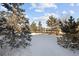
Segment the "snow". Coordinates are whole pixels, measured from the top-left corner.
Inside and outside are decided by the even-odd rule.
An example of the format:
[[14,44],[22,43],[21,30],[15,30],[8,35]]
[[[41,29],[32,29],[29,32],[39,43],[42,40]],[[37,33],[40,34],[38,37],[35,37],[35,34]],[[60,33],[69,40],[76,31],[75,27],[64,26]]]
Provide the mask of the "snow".
[[38,35],[43,33],[31,33],[31,35]]
[[30,47],[24,48],[15,48],[11,50],[8,46],[8,48],[5,49],[4,47],[4,49],[0,49],[0,56],[31,56],[32,53],[31,52]]
[[75,54],[74,51],[72,51],[68,49],[66,49],[62,47],[57,44],[57,40],[55,35],[42,34],[40,35],[41,34],[32,36],[32,44],[31,49],[33,57],[34,56],[75,56],[79,55],[79,51],[75,51]]
[[[43,33],[39,34],[36,34],[32,35],[32,37],[31,46],[27,46],[27,48],[19,48],[11,50],[9,48],[7,49],[3,48],[5,49],[0,49],[0,55],[4,55],[15,56],[79,56],[79,51],[78,50],[74,51],[69,50],[71,49],[66,49],[57,44],[56,40],[57,42],[57,40],[55,35],[41,34]],[[75,53],[74,54],[74,52],[75,52]]]

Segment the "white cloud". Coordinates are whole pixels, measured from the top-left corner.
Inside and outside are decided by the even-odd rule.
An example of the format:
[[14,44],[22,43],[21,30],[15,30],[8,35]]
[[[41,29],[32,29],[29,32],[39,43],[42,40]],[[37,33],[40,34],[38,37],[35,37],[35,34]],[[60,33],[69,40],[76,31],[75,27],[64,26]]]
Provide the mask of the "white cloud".
[[0,11],[7,11],[7,9],[0,5]]
[[43,20],[43,21],[48,19],[50,15],[51,17],[51,15],[57,18],[59,17],[59,15],[55,13],[45,13],[45,15],[43,16],[38,17],[34,17],[33,19],[38,20]]
[[30,5],[33,6],[29,9],[34,9],[32,8],[38,9],[35,11],[39,12],[39,11],[43,12],[45,9],[46,8],[52,8],[50,7],[57,9],[58,8],[56,4],[52,3],[35,3],[34,5],[34,3]]
[[30,4],[33,6],[31,7],[37,7],[35,3]]
[[72,6],[72,7],[76,5],[73,3],[71,3],[70,6]]
[[48,17],[52,15],[53,16],[57,18],[59,17],[59,15],[55,13],[46,13],[45,15]]
[[79,3],[71,3],[70,6],[74,7],[75,6],[79,6]]
[[43,7],[41,8],[48,8],[52,7],[56,9],[58,7],[53,3],[47,3],[39,5]]
[[62,13],[63,14],[67,14],[67,11],[64,10]]
[[75,12],[76,11],[70,10],[68,12],[64,10],[62,13],[63,15],[74,14]]
[[37,7],[35,3],[31,3],[31,5],[30,10]]
[[68,11],[71,13],[69,14],[73,14],[76,13],[72,10]]
[[34,17],[32,18],[36,21],[40,20],[43,21],[48,20],[49,16],[53,16],[57,18],[59,17],[59,15],[54,13],[47,13],[43,16],[38,17]]
[[48,18],[48,16],[41,16],[39,17],[33,17],[33,20],[38,21],[38,20],[43,21],[47,20]]
[[57,5],[53,3],[34,3],[36,4],[33,3],[31,4],[33,8],[48,8],[52,7],[57,8]]
[[41,9],[35,9],[36,12],[43,12],[45,10]]
[[24,16],[27,18],[29,18],[29,16],[27,15]]

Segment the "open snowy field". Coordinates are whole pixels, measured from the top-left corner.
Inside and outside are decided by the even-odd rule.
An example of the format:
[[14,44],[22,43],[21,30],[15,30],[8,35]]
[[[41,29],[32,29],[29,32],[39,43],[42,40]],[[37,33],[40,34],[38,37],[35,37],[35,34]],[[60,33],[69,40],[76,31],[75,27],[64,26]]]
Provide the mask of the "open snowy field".
[[[4,50],[2,50],[0,49],[0,55],[8,55],[9,56],[11,55],[11,56],[79,56],[79,51],[75,51],[75,53],[72,51],[68,49],[66,49],[60,46],[56,43],[56,36],[55,35],[48,35],[48,34],[38,34],[36,35],[36,34],[32,35],[32,41],[31,41],[31,46],[28,46],[27,48],[24,49],[24,48],[13,49],[14,50],[4,49]],[[7,53],[6,52],[7,52]],[[6,54],[5,53],[6,53]]]

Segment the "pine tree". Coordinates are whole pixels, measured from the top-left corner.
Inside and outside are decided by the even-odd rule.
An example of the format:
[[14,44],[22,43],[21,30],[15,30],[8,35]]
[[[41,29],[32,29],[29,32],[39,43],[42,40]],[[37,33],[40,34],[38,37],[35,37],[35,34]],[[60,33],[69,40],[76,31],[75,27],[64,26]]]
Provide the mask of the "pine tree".
[[[3,29],[0,29],[0,30],[2,30],[1,32],[3,31],[3,32],[6,32],[6,34],[3,33],[5,35],[5,38],[4,38],[5,40],[1,42],[5,42],[3,45],[1,45],[1,47],[4,46],[5,43],[6,45],[9,44],[9,46],[11,46],[12,48],[18,48],[18,47],[23,46],[23,47],[26,47],[28,45],[28,41],[31,41],[30,35],[29,34],[30,34],[29,22],[27,18],[25,18],[25,15],[23,14],[24,10],[20,8],[21,5],[24,5],[20,3],[2,3],[2,6],[5,7],[8,11],[7,11],[10,15],[6,14],[6,12],[4,12],[5,15],[7,15],[5,16],[3,15],[3,17],[1,18],[2,19],[2,22],[4,22],[5,19],[5,23],[6,25],[4,25],[4,23],[2,23],[2,25],[0,25],[1,28]],[[3,24],[4,26],[2,26]],[[3,13],[2,14],[3,14]],[[1,22],[1,21],[0,21]],[[1,24],[1,23],[0,23]],[[2,27],[1,27],[2,26]],[[4,30],[3,30],[4,29]]]
[[47,24],[50,28],[51,27],[56,23],[56,18],[52,16],[49,16],[49,19],[47,20]]
[[38,23],[38,31],[41,32],[42,32],[42,25],[40,20]]
[[78,33],[77,29],[78,27],[77,21],[76,23],[74,19],[71,15],[69,20],[68,18],[68,21],[64,21],[64,24],[60,22],[62,24],[60,26],[62,31],[66,33],[74,34]]
[[[63,35],[63,36],[61,40],[59,41],[61,42],[63,40],[64,47],[68,48],[66,47],[75,48],[79,48],[79,40],[77,39],[79,39],[78,35],[79,31],[78,28],[78,24],[72,16],[69,17],[71,18],[63,22],[60,21],[60,27],[63,33],[66,33],[64,34]],[[77,44],[74,44],[75,42]],[[73,44],[71,44],[72,42]],[[62,44],[61,43],[61,45],[62,45]]]
[[50,28],[51,32],[52,32],[54,25],[55,27],[56,21],[57,19],[53,16],[49,16],[49,19],[47,21],[47,27],[48,25],[51,29]]
[[37,31],[37,27],[35,22],[33,21],[30,27],[32,32],[36,32]]

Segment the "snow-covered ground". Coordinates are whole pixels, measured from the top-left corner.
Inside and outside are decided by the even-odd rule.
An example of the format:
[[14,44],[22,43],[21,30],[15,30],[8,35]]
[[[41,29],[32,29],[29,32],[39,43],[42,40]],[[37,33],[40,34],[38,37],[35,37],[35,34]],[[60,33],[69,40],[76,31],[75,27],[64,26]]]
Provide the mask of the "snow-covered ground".
[[43,34],[39,35],[36,35],[32,36],[32,44],[31,48],[32,52],[32,55],[39,56],[74,56],[78,55],[79,57],[79,51],[75,51],[75,53],[72,51],[68,49],[66,49],[58,45],[56,40],[57,40],[55,35],[52,35]]
[[31,33],[31,35],[39,35],[43,33],[41,33]]
[[[4,53],[10,51],[10,53],[4,55],[10,55],[17,56],[15,55],[20,56],[30,56],[28,55],[35,56],[79,56],[79,51],[75,51],[75,53],[72,51],[68,49],[66,49],[60,46],[56,43],[56,36],[55,35],[41,34],[37,34],[36,36],[36,34],[32,36],[31,46],[28,46],[28,47],[24,49],[25,48],[20,48],[6,51],[4,51]],[[0,55],[3,51],[4,50],[1,51],[0,49]]]

